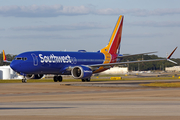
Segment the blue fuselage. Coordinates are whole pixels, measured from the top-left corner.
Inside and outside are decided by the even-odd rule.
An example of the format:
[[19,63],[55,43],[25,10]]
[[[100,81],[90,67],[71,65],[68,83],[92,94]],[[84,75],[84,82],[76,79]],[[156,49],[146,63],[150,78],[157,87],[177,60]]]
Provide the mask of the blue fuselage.
[[103,53],[97,52],[68,52],[50,51],[34,51],[30,52],[25,52],[21,54],[17,55],[10,65],[13,70],[19,73],[26,74],[53,74],[70,75],[71,73],[67,69],[71,67],[83,65],[104,64],[103,63],[105,59],[105,55]]

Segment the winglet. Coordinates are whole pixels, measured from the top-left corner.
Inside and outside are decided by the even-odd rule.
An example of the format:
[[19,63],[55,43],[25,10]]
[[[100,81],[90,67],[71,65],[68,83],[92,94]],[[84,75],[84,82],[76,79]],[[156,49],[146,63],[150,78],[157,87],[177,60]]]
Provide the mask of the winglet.
[[177,48],[177,46],[166,59],[168,59],[166,60],[175,64],[177,64],[177,63],[171,60],[170,59],[172,55],[175,51]]
[[178,47],[176,47],[167,58],[168,59],[170,59],[172,55],[175,51],[177,48]]

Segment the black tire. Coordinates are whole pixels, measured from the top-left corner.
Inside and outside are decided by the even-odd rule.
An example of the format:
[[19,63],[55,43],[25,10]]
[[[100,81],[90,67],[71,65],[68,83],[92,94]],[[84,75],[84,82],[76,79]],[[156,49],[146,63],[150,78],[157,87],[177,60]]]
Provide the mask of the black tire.
[[90,78],[87,78],[86,81],[89,82],[90,82]]
[[83,83],[84,82],[87,81],[85,79],[81,79]]
[[25,78],[24,83],[27,83],[27,79],[26,80]]
[[57,82],[58,81],[57,77],[59,76],[54,76],[53,80],[55,81],[53,82]]
[[57,78],[59,82],[62,82],[62,76],[58,76]]
[[22,83],[27,83],[27,79],[23,78],[22,81]]

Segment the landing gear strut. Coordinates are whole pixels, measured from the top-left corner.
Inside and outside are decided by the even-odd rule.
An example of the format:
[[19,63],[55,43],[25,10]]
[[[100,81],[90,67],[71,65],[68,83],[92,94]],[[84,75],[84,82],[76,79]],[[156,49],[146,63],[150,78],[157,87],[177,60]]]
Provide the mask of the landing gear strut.
[[62,82],[62,76],[54,76],[53,80],[54,78],[54,82],[58,82],[56,81]]
[[83,83],[84,82],[90,82],[90,78],[85,78],[87,79],[81,79]]

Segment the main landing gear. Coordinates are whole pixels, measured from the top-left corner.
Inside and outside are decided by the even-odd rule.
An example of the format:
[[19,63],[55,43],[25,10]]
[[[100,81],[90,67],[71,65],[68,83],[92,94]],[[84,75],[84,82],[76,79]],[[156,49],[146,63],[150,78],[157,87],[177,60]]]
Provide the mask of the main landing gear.
[[[62,82],[63,79],[62,76],[61,76],[56,75],[56,77],[55,75],[53,79],[54,81],[55,82],[59,82],[57,81]],[[85,78],[87,79],[81,79],[83,83],[84,82],[90,82],[90,78]]]
[[81,79],[83,83],[84,82],[90,82],[90,78],[85,78],[87,79]]
[[62,82],[62,76],[54,76],[53,80],[54,78],[54,82],[58,82],[56,81]]

